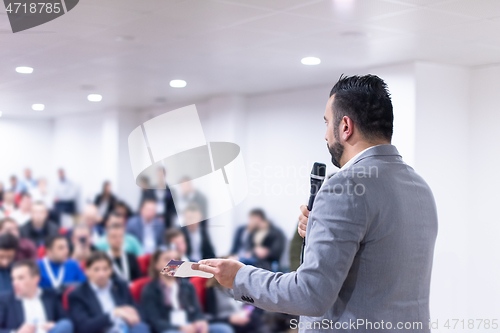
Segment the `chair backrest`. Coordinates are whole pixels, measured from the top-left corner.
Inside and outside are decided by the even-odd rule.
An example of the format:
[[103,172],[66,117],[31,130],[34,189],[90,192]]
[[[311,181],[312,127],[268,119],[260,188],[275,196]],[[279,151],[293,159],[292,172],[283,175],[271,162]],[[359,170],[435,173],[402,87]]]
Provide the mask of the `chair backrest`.
[[73,285],[71,285],[67,287],[62,296],[62,300],[63,308],[67,311],[69,311],[69,303],[68,299],[69,293],[73,291],[75,288],[75,286]]
[[40,245],[37,250],[37,255],[38,259],[42,259],[45,255],[45,247],[44,245]]
[[140,301],[142,290],[146,284],[150,282],[151,281],[151,277],[146,277],[135,280],[131,283],[129,288],[132,296],[137,303],[141,302]]
[[141,273],[144,276],[148,274],[148,270],[152,255],[153,254],[146,254],[144,255],[138,256],[137,259]]
[[197,277],[190,277],[190,282],[194,285],[199,302],[203,310],[204,311],[206,295],[206,284],[208,280],[207,278]]

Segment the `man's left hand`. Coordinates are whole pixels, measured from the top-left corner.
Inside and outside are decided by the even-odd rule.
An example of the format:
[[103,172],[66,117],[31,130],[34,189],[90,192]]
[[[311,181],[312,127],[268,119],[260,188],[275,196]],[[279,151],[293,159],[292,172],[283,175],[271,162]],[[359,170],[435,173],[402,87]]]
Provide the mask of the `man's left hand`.
[[245,265],[238,261],[227,259],[205,259],[207,260],[202,260],[197,264],[192,264],[192,269],[199,270],[213,274],[217,281],[223,286],[227,288],[232,289],[234,280],[239,269]]

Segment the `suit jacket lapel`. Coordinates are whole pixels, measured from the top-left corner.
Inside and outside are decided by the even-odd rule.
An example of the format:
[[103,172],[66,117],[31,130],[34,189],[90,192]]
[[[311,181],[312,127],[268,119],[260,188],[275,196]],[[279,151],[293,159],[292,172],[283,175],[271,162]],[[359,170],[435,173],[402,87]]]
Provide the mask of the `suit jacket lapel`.
[[41,300],[44,306],[45,314],[48,321],[54,321],[55,316],[54,315],[53,310],[53,305],[50,301],[46,295],[46,293],[42,291]]
[[100,314],[104,313],[104,310],[103,310],[101,305],[96,296],[94,291],[90,285],[88,281],[86,282],[84,282],[84,286],[86,289],[84,294],[87,295],[90,304],[89,304],[91,309],[100,309]]
[[23,307],[21,301],[15,298],[13,306],[14,310],[15,320],[19,325],[20,327],[25,320],[25,316]]

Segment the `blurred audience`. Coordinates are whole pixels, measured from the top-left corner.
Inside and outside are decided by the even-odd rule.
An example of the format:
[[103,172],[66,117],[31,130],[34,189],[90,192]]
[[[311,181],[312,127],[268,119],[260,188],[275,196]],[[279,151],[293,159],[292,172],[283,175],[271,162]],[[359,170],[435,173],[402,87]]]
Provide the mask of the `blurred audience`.
[[220,285],[215,278],[211,278],[207,283],[205,304],[205,308],[209,322],[214,323],[220,322],[230,324],[236,333],[271,333],[269,327],[264,323],[263,316],[264,312],[262,310],[235,300],[230,290]]
[[[181,180],[180,187],[180,193],[175,193],[175,201],[177,205],[176,207],[179,212],[184,212],[188,205],[192,203],[198,206],[201,213],[201,217],[199,221],[202,223],[202,228],[206,229],[206,222],[208,210],[206,197],[200,192],[193,187],[190,177],[185,177]],[[184,226],[188,224],[182,221],[180,225]],[[181,221],[183,216],[181,217]]]
[[5,190],[3,182],[0,182],[0,206],[2,205],[3,201],[3,197]]
[[10,233],[0,235],[0,292],[8,291],[12,291],[11,272],[12,265],[14,262],[16,254],[18,247],[18,239]]
[[149,199],[145,199],[141,206],[139,215],[134,217],[130,218],[127,224],[127,232],[135,236],[139,241],[142,244],[143,252],[147,254],[152,253],[156,250],[157,247],[164,243],[163,238],[165,228],[163,223],[156,217],[156,201]]
[[29,192],[37,186],[37,181],[33,178],[31,169],[30,168],[26,168],[24,171],[24,178],[21,183],[22,192]]
[[69,250],[68,241],[66,237],[62,235],[55,235],[47,239],[45,245],[45,251],[46,253],[43,259],[38,260],[38,264],[40,268],[40,273],[41,277],[40,282],[40,287],[45,288],[52,288],[58,291],[63,291],[67,286],[84,281],[86,278],[78,262],[69,258]]
[[91,233],[90,240],[92,244],[96,244],[100,240],[104,234],[104,226],[102,222],[102,218],[99,214],[96,206],[92,204],[87,204],[84,208],[80,218],[80,222],[86,225],[89,229]]
[[[124,251],[134,254],[135,256],[139,256],[143,254],[142,246],[138,239],[133,235],[126,233],[124,237],[124,241],[123,245]],[[126,222],[124,216],[116,212],[111,212],[113,213],[109,214],[105,224],[106,226],[109,225],[121,224],[125,228]],[[104,252],[108,251],[110,247],[107,237],[102,237],[95,245],[96,248]]]
[[130,207],[123,201],[117,200],[114,206],[114,211],[125,218],[125,221],[128,221],[129,218],[133,216],[133,213]]
[[54,198],[53,194],[49,191],[47,180],[44,178],[40,178],[37,183],[37,186],[33,188],[28,192],[32,195],[32,200],[35,202],[39,201],[44,203],[48,210],[53,210]]
[[187,246],[186,237],[183,231],[179,228],[169,228],[165,233],[165,242],[168,248],[174,249],[178,252],[179,258],[183,261],[189,261],[189,258],[187,256]]
[[20,182],[18,180],[17,176],[13,175],[10,178],[10,186],[9,191],[13,192],[14,194],[18,194],[22,192],[22,186]]
[[64,214],[73,215],[77,213],[78,188],[74,183],[67,179],[66,174],[64,169],[58,169],[58,175],[59,181],[56,186],[54,196],[55,194],[55,207],[56,211],[60,214]]
[[10,218],[5,218],[0,221],[0,235],[9,233],[18,239],[18,247],[16,255],[15,260],[21,260],[28,259],[35,260],[37,257],[37,249],[34,243],[30,240],[26,238],[20,238],[20,232],[19,227],[17,223],[14,219]]
[[105,218],[107,217],[107,215],[113,211],[117,200],[113,193],[112,194],[111,184],[108,180],[103,183],[101,194],[100,192],[94,199],[94,204],[98,209],[99,215]]
[[18,208],[13,212],[9,216],[13,218],[20,226],[24,225],[30,220],[31,216],[32,201],[31,196],[28,192],[24,192],[20,194],[20,198]]
[[112,261],[112,266],[115,276],[127,282],[130,282],[141,277],[141,271],[136,257],[133,253],[124,251],[125,226],[121,223],[109,223],[106,228],[106,236],[109,246],[108,254]]
[[33,243],[37,246],[43,245],[45,239],[51,236],[57,235],[59,232],[59,228],[55,223],[48,219],[48,212],[46,206],[41,202],[36,202],[32,205],[31,212],[31,219],[24,225],[20,229],[22,237],[30,239]]
[[38,285],[40,280],[40,273],[39,268],[35,262],[29,260],[16,262],[13,266],[12,273],[13,291],[3,295],[0,299],[0,332],[37,333],[73,333],[73,324],[67,317],[57,293],[52,290],[48,289],[41,290]]
[[7,217],[11,215],[16,209],[15,197],[15,193],[14,192],[9,190],[4,192],[3,197],[2,205],[1,209],[4,216]]
[[174,333],[178,332],[203,333],[228,333],[233,332],[232,327],[224,323],[218,323],[208,324],[203,315],[195,289],[188,279],[182,279],[160,274],[160,272],[166,263],[172,260],[179,260],[178,252],[174,250],[168,249],[166,250],[157,250],[153,256],[150,265],[150,275],[153,280],[145,286],[141,296],[141,305],[143,306],[146,320],[154,332],[159,333]]
[[173,195],[169,187],[166,183],[166,173],[164,168],[158,168],[156,177],[157,177],[156,189],[150,189],[149,179],[143,179],[143,188],[141,200],[141,206],[144,200],[152,200],[156,202],[156,214],[164,223],[165,229],[175,226],[177,217],[176,208],[174,204]]
[[190,203],[184,210],[184,221],[187,227],[183,227],[182,230],[185,235],[187,246],[187,252],[186,254],[190,261],[197,262],[202,259],[215,258],[215,253],[207,230],[201,227],[201,223],[197,222],[202,219],[202,214],[198,206],[194,203]]
[[78,262],[83,263],[87,260],[91,253],[96,250],[91,241],[91,236],[89,227],[85,223],[80,223],[75,226],[70,234],[70,245],[69,249],[71,258]]
[[76,287],[68,296],[69,302],[69,312],[78,333],[100,333],[104,332],[115,333],[150,333],[148,326],[141,322],[141,318],[138,311],[135,306],[127,284],[123,281],[112,278],[112,262],[108,255],[99,251],[95,251],[87,261],[85,272],[88,280]]

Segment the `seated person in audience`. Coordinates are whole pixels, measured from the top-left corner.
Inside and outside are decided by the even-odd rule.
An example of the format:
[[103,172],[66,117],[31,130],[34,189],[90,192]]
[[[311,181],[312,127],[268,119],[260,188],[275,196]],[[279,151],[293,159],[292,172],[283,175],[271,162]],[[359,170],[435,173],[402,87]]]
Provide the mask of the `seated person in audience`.
[[5,233],[7,234],[0,235],[0,292],[8,291],[12,291],[11,270],[12,265],[14,262],[16,254],[18,247],[18,239],[10,233]]
[[30,194],[26,192],[25,192],[21,194],[18,209],[13,212],[10,216],[11,217],[21,226],[24,225],[30,220],[31,216],[31,212],[32,200]]
[[204,333],[228,333],[233,332],[232,328],[228,325],[223,323],[208,324],[203,315],[196,293],[194,286],[186,279],[178,278],[160,274],[163,267],[172,259],[177,260],[178,256],[177,251],[170,249],[156,251],[151,259],[150,268],[150,274],[153,279],[150,283],[145,286],[141,296],[141,302],[147,322],[155,333],[175,333],[179,332]]
[[72,229],[70,241],[70,248],[71,258],[81,263],[85,261],[95,249],[91,242],[91,235],[90,230],[86,224],[79,223]]
[[46,241],[45,248],[46,254],[44,258],[39,260],[38,263],[41,274],[40,287],[45,288],[52,288],[61,291],[63,290],[69,285],[85,281],[85,276],[78,262],[72,259],[69,259],[69,249],[67,237],[60,235],[50,236]]
[[165,239],[166,245],[170,248],[174,249],[179,253],[179,258],[183,261],[189,261],[189,259],[186,255],[187,251],[187,245],[186,238],[183,231],[179,228],[174,227],[166,230],[165,235]]
[[125,202],[119,200],[115,202],[115,203],[113,211],[117,213],[125,218],[125,221],[129,221],[128,220],[133,214],[132,215],[132,211],[130,208]]
[[20,228],[21,237],[30,239],[37,247],[43,244],[46,238],[59,234],[59,229],[57,225],[53,222],[48,219],[48,212],[46,206],[41,202],[35,202],[32,206],[31,213],[31,217],[30,221]]
[[8,217],[0,220],[0,235],[3,234],[10,233],[18,239],[18,249],[16,255],[15,260],[22,260],[26,259],[37,260],[37,249],[34,243],[30,240],[26,238],[20,238],[20,232],[19,227],[16,221]]
[[246,264],[253,265],[256,260],[253,256],[252,249],[252,242],[251,240],[253,232],[256,230],[257,224],[257,220],[261,218],[259,217],[264,214],[262,210],[258,209],[253,209],[249,214],[248,224],[238,227],[233,240],[233,244],[231,250],[231,255],[232,259],[238,260]]
[[105,231],[101,216],[98,214],[98,210],[96,206],[92,204],[87,204],[84,209],[82,213],[80,222],[88,227],[91,233],[91,237],[90,239],[91,243],[95,245],[96,243],[100,241],[103,236]]
[[62,306],[60,298],[55,291],[46,289],[44,290],[40,289],[38,285],[40,278],[39,266],[34,261],[28,260],[16,262],[13,266],[12,271],[13,291],[3,295],[0,301],[0,332],[36,333],[36,332],[59,333],[73,333],[73,326]]
[[268,220],[262,210],[254,210],[254,215],[256,218],[256,228],[252,234],[251,239],[253,254],[257,261],[256,261],[255,266],[271,270],[273,262],[279,262],[284,248],[286,239],[282,231]]
[[141,322],[141,319],[137,310],[134,306],[134,302],[129,290],[127,283],[118,279],[112,279],[112,273],[113,273],[111,260],[107,254],[96,250],[87,261],[85,272],[88,280],[77,287],[73,291],[69,293],[69,312],[78,333],[150,333],[148,326]]
[[130,282],[141,277],[141,271],[136,256],[132,253],[125,251],[123,246],[125,234],[125,226],[121,223],[107,224],[106,231],[106,236],[110,247],[107,253],[112,260],[112,266],[115,277],[120,278],[126,282]]
[[140,214],[131,218],[127,223],[127,232],[135,236],[142,245],[143,250],[145,254],[153,253],[157,247],[163,244],[164,228],[164,224],[156,216],[156,201],[149,199],[145,199],[142,204],[140,210]]
[[236,333],[271,333],[270,327],[263,320],[264,311],[262,310],[235,300],[227,288],[221,286],[215,278],[211,278],[206,285],[205,309],[207,313],[207,318],[210,323],[214,323],[221,322],[230,324]]
[[[135,236],[128,233],[126,233],[124,237],[124,242],[123,246],[125,251],[132,253],[137,256],[143,255],[143,250],[141,244]],[[125,228],[126,221],[123,215],[116,212],[113,212],[107,216],[106,225],[117,224],[121,224]],[[101,251],[106,252],[109,250],[109,245],[107,237],[103,236],[96,244],[95,242],[95,247]]]
[[9,217],[17,208],[15,202],[15,193],[11,191],[5,191],[3,196],[2,209],[2,210],[4,217]]
[[115,196],[112,192],[111,185],[111,181],[105,181],[103,184],[101,193],[96,196],[94,200],[94,204],[98,209],[100,216],[107,217],[107,215],[111,213],[114,209],[115,204],[117,200]]
[[186,208],[184,212],[184,219],[186,226],[181,228],[186,237],[187,247],[187,257],[191,260],[189,261],[197,262],[202,259],[214,258],[215,256],[214,250],[208,233],[205,228],[201,227],[201,223],[194,221],[200,221],[202,217],[202,213],[197,205],[191,202]]

